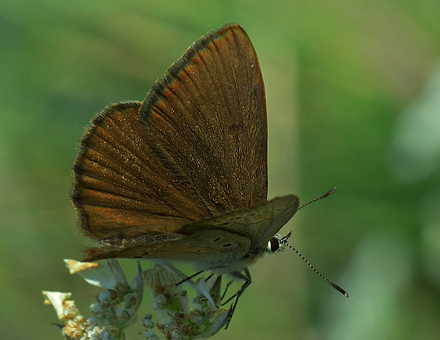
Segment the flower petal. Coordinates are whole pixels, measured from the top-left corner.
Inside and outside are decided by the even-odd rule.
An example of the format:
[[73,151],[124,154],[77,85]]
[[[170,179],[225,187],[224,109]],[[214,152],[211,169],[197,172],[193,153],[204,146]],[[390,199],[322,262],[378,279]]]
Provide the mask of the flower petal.
[[71,274],[77,273],[85,279],[89,283],[93,285],[108,289],[115,288],[119,284],[128,285],[127,280],[117,260],[113,259],[109,259],[104,262],[96,263],[83,263],[73,260],[65,259],[64,261]]

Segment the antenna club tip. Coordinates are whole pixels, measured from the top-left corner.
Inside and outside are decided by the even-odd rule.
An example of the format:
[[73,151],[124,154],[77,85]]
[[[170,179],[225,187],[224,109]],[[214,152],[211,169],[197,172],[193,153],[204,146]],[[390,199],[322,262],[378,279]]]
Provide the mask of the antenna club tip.
[[328,196],[334,193],[338,188],[336,187],[334,187],[325,195]]
[[346,291],[336,284],[332,282],[329,282],[333,288],[335,288],[337,290],[346,297],[347,297],[348,299],[349,295]]

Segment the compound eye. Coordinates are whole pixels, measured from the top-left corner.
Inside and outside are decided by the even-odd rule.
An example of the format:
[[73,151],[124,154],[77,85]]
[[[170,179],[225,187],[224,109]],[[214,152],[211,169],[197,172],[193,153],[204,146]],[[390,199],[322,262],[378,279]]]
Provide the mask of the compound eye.
[[273,253],[277,251],[279,249],[280,245],[279,240],[275,237],[273,237],[268,243],[267,247],[267,251]]

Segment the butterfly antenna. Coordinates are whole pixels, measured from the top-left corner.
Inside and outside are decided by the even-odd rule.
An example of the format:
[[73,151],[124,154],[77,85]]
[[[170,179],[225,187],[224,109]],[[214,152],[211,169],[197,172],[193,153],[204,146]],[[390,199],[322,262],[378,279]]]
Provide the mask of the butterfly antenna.
[[306,203],[299,207],[297,211],[298,211],[315,202],[325,198],[329,196],[334,193],[337,189],[337,187],[335,187],[323,195],[312,200]]
[[[301,253],[292,246],[286,242],[291,235],[290,231],[286,236],[280,239],[280,244],[286,246],[287,246],[295,252],[296,252],[299,257],[320,277],[334,288],[344,295],[344,296],[349,297],[348,293],[338,285],[329,280],[318,271]],[[331,191],[325,195],[324,195],[319,198],[307,203],[308,204],[319,199],[326,197],[337,189],[335,188],[334,187],[333,191]]]

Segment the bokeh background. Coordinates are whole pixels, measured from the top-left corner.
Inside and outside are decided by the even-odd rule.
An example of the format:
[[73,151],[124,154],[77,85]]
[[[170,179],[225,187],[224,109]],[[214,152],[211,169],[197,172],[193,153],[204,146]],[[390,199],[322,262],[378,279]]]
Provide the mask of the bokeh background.
[[[413,1],[344,0],[242,1],[211,0],[123,1],[1,0],[0,5],[0,334],[2,339],[61,339],[60,333],[50,324],[57,321],[54,310],[43,305],[42,290],[70,291],[84,315],[88,315],[87,307],[98,290],[66,272],[62,259],[67,258],[81,259],[81,250],[85,245],[76,228],[76,217],[69,201],[70,169],[77,142],[90,118],[109,103],[130,100],[142,100],[152,85],[192,42],[208,31],[229,22],[238,22],[246,29],[259,56],[267,93],[269,132],[269,196],[297,193],[304,202],[320,195],[335,185],[340,188],[334,195],[301,211],[282,231],[293,231],[292,242],[322,273],[351,293],[348,300],[323,282],[292,251],[266,257],[251,268],[253,283],[243,296],[229,330],[220,332],[215,338],[220,339],[438,339],[440,328],[440,6],[439,0]],[[136,261],[122,261],[130,277],[136,271]],[[129,339],[136,339],[141,328],[137,323],[129,333]]]

